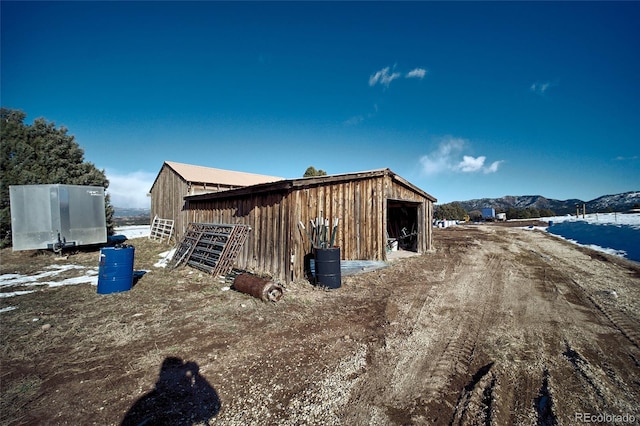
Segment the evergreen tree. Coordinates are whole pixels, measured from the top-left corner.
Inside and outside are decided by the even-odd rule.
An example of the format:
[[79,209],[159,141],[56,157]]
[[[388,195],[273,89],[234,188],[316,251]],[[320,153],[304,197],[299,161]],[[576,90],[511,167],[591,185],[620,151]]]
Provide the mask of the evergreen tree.
[[449,203],[440,205],[436,205],[434,211],[434,218],[440,220],[444,219],[451,220],[464,220],[467,213],[465,209],[458,202]]
[[[11,223],[9,189],[9,185],[46,184],[90,185],[108,188],[109,183],[104,172],[97,169],[92,163],[84,161],[84,152],[76,142],[74,136],[67,134],[67,129],[63,127],[57,128],[54,123],[48,123],[44,118],[38,118],[30,125],[23,123],[26,116],[24,112],[1,107],[0,113],[0,248],[11,244]],[[105,202],[105,211],[108,235],[113,235],[113,208],[107,195]]]
[[326,176],[328,174],[323,170],[322,169],[316,170],[314,166],[309,166],[306,170],[303,176],[304,177],[322,176]]
[[555,214],[552,210],[548,209],[540,209],[539,211],[540,217],[551,217],[555,216]]

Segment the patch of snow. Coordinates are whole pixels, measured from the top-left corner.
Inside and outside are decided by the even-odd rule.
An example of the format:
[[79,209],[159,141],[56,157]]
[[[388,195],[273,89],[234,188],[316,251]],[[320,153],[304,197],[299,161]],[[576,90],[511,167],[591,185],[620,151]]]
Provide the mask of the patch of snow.
[[116,235],[124,235],[128,239],[140,238],[145,237],[150,237],[150,225],[132,225],[130,226],[115,227],[114,231]]
[[539,226],[527,226],[523,227],[518,227],[518,229],[531,230],[537,230],[546,231],[547,227]]
[[168,251],[160,253],[159,256],[163,258],[152,266],[157,267],[165,268],[170,260],[171,260],[175,252],[175,248]]
[[18,274],[2,274],[4,275],[0,275],[0,283],[2,283],[2,281],[16,279],[22,276]]
[[613,255],[621,257],[625,257],[627,253],[623,250],[618,250],[611,248],[607,248],[592,244],[582,244],[572,239],[566,238],[555,234],[549,233],[547,234],[555,237],[569,242],[578,246],[589,248],[593,250]]
[[17,306],[7,306],[9,307],[1,308],[0,309],[0,313],[11,311],[17,309]]
[[32,293],[36,291],[37,290],[30,290],[28,291],[22,291],[8,292],[4,292],[0,293],[0,298],[5,298],[17,296]]
[[79,269],[82,270],[86,268],[76,265],[51,265],[46,267],[46,269],[54,269],[49,271],[38,272],[37,274],[28,276],[15,274],[5,274],[0,276],[0,287],[23,285],[30,285],[36,283],[32,285],[39,285],[39,281],[43,278],[53,277],[64,271],[75,269]]
[[[541,221],[546,221],[553,222],[554,225],[566,222],[584,222],[593,225],[602,225],[625,226],[636,230],[640,230],[640,213],[591,213],[584,216],[580,215],[579,217],[572,215],[548,217],[540,218]],[[589,244],[582,244],[572,239],[568,238],[549,232],[550,235],[564,240],[576,245],[593,249],[593,250],[621,257],[627,257],[628,253],[624,250],[621,250]],[[548,231],[548,227],[531,226],[529,227],[521,227],[521,229]],[[516,222],[519,220],[512,220]]]
[[583,219],[582,214],[578,217],[570,215],[540,218],[540,220],[551,221],[554,223],[561,223],[569,221],[583,221],[592,224],[623,225],[631,226],[636,229],[640,229],[640,213],[592,213],[590,214],[586,214]]
[[[67,285],[72,285],[86,283],[97,286],[98,276],[98,267],[88,268],[77,265],[51,265],[46,267],[47,271],[40,271],[33,275],[5,274],[0,276],[0,288],[23,286],[40,286],[57,287]],[[71,270],[76,270],[81,271],[82,275],[76,277],[72,277],[56,281],[50,279],[63,272]],[[0,293],[0,297],[11,297],[19,295],[31,293],[38,290],[31,290],[27,291],[20,291]]]
[[47,285],[50,287],[57,287],[67,285],[73,285],[86,283],[92,285],[97,286],[98,280],[97,271],[92,271],[87,271],[87,275],[69,278],[65,279],[61,281],[48,282],[42,283]]

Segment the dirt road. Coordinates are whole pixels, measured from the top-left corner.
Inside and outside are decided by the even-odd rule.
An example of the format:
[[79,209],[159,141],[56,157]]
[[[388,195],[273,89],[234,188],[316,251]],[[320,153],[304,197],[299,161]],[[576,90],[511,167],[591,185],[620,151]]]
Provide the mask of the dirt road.
[[[175,424],[211,423],[228,425],[267,424],[419,425],[424,424],[576,424],[584,420],[640,423],[640,265],[582,249],[538,231],[488,226],[470,226],[435,230],[436,252],[397,261],[387,268],[346,278],[341,289],[323,292],[301,283],[290,285],[281,303],[265,304],[240,293],[219,290],[225,285],[185,270],[148,273],[132,291],[103,298],[89,286],[53,289],[43,294],[25,295],[20,309],[3,313],[2,394],[2,424],[64,423],[131,424],[164,418]],[[49,331],[25,323],[36,314],[53,325]],[[141,242],[139,251],[156,249]],[[153,262],[143,257],[135,262]]]

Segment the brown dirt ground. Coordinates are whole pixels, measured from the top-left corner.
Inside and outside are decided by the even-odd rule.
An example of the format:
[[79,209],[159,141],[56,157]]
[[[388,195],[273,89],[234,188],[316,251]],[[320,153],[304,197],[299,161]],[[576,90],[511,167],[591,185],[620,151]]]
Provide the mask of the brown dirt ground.
[[[474,225],[435,230],[435,252],[395,261],[388,268],[344,278],[341,289],[326,291],[301,282],[289,285],[281,302],[265,303],[241,293],[220,290],[230,284],[186,267],[171,271],[151,267],[168,246],[142,238],[130,241],[136,247],[135,270],[148,270],[131,291],[100,296],[91,284],[46,288],[30,294],[0,299],[0,308],[18,305],[18,309],[1,313],[0,424],[238,424],[341,424],[345,425],[466,424],[573,424],[585,416],[629,416],[638,423],[640,412],[640,264],[580,248],[539,231],[487,225]],[[33,274],[56,262],[97,267],[98,251],[78,252],[61,261],[50,254],[3,251],[0,273]]]

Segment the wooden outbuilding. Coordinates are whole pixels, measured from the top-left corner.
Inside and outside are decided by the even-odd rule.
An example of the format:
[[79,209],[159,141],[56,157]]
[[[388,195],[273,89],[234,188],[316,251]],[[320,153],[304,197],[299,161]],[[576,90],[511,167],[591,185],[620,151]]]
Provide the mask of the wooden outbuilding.
[[235,263],[240,269],[268,275],[283,282],[307,278],[308,260],[311,255],[311,245],[301,223],[310,228],[310,221],[320,216],[331,219],[340,218],[335,245],[341,247],[341,260],[386,260],[391,241],[405,242],[405,248],[422,254],[432,249],[432,221],[435,198],[388,169],[380,169],[371,171],[325,176],[290,179],[219,192],[185,197],[186,220],[190,222],[240,224],[249,225],[252,230]]
[[174,232],[180,234],[184,232],[188,223],[185,219],[184,196],[224,191],[269,182],[279,181],[284,178],[193,165],[169,161],[165,161],[162,166],[150,190],[151,204],[150,217],[174,220]]

